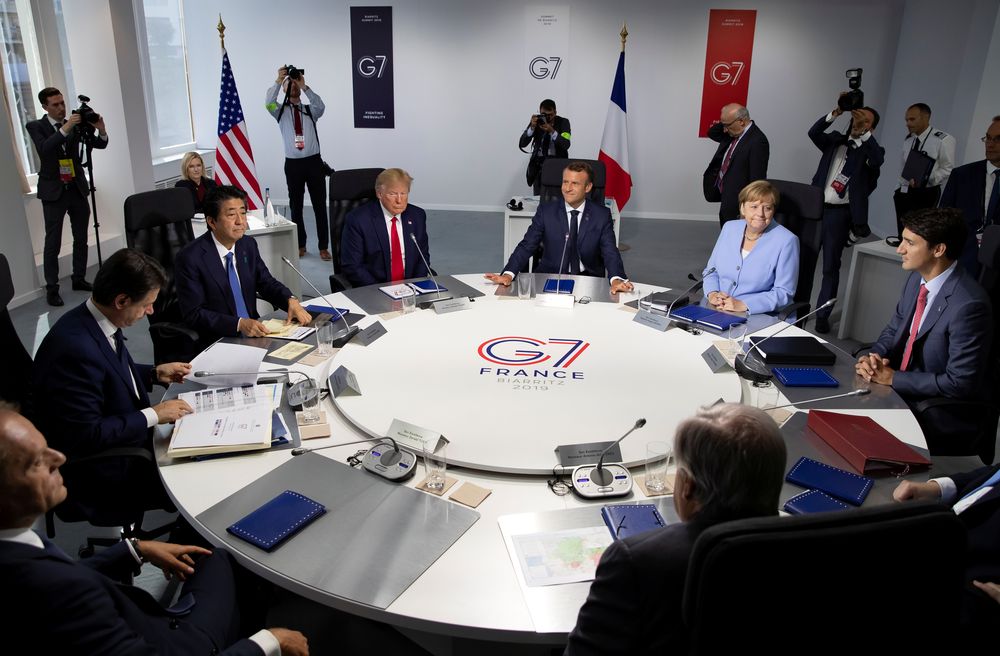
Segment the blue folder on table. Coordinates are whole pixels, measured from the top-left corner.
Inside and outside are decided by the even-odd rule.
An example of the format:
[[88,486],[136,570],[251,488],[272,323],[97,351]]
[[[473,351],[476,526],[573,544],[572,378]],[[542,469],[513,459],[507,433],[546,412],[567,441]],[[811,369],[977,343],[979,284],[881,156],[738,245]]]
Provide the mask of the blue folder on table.
[[303,309],[312,314],[331,314],[331,321],[339,320],[342,315],[345,316],[350,312],[348,308],[332,308],[327,306],[313,305],[305,305]]
[[[549,293],[572,294],[575,285],[575,281],[570,279],[564,279],[560,280],[556,278],[550,278],[545,281],[543,289],[543,293]],[[557,290],[557,284],[558,286],[558,293]]]
[[410,287],[415,288],[415,290],[422,294],[427,293],[435,293],[439,291],[442,292],[448,291],[448,289],[442,285],[436,284],[434,280],[422,280],[408,283]]
[[294,491],[286,490],[280,494],[227,528],[228,532],[268,552],[272,551],[281,543],[326,512],[326,507]]
[[795,496],[788,500],[784,505],[783,510],[788,513],[793,515],[808,514],[820,512],[825,512],[846,510],[851,507],[819,490],[812,489]]
[[694,324],[698,324],[719,330],[725,330],[734,325],[747,322],[746,317],[717,311],[698,305],[689,305],[672,310],[670,317],[683,320]]
[[665,523],[655,504],[635,504],[633,505],[608,505],[601,508],[602,516],[612,535],[615,539],[623,539],[634,535],[665,526]]
[[861,505],[874,484],[874,479],[843,470],[807,457],[801,457],[791,469],[786,477],[786,481],[805,488],[820,490],[836,498],[857,506]]
[[836,379],[823,369],[807,367],[775,367],[771,370],[779,382],[786,387],[836,387],[840,384]]

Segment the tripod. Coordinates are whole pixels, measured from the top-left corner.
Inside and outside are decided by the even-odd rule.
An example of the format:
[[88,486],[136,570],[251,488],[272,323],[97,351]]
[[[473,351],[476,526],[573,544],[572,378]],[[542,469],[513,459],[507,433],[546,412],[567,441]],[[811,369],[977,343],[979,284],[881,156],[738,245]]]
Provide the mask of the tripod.
[[103,266],[103,262],[99,231],[100,226],[97,209],[96,201],[93,166],[92,161],[93,142],[96,133],[93,127],[89,125],[85,127],[77,126],[80,136],[80,158],[82,166],[87,172],[87,177],[89,189],[88,195],[95,234],[96,247],[99,267]]

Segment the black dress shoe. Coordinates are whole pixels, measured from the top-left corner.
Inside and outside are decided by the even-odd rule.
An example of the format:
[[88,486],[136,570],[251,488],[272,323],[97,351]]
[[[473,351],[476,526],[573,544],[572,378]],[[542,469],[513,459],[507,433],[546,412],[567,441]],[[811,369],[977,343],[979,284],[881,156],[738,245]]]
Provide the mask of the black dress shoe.
[[83,279],[79,280],[74,280],[72,283],[72,290],[77,291],[93,291],[93,287],[92,284]]
[[64,302],[57,290],[49,290],[46,294],[47,303],[51,306],[58,307],[63,306]]
[[831,328],[830,323],[828,318],[820,317],[816,318],[815,328],[816,332],[822,334],[826,334],[830,332]]

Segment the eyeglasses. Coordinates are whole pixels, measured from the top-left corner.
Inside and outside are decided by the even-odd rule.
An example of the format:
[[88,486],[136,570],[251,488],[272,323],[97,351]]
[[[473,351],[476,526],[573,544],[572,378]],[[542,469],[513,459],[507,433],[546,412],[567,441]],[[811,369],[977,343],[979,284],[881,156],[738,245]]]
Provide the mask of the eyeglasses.
[[984,144],[987,143],[991,143],[995,145],[1000,145],[1000,135],[998,135],[991,137],[987,135],[981,138],[981,140]]

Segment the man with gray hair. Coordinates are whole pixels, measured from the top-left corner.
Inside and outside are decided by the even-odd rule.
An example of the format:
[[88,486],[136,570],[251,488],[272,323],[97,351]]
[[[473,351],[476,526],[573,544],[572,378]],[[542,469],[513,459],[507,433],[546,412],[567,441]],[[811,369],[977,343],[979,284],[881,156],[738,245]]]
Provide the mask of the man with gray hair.
[[720,120],[709,128],[707,136],[720,144],[703,176],[703,187],[705,199],[709,202],[720,202],[720,224],[739,217],[738,193],[750,182],[766,179],[769,156],[769,143],[767,137],[751,119],[747,108],[737,103],[730,103],[721,108]]
[[368,202],[351,211],[345,218],[341,242],[341,269],[353,286],[394,283],[404,279],[423,277],[430,275],[423,261],[426,257],[429,266],[430,259],[425,211],[407,202],[413,178],[402,168],[388,168],[376,177],[375,190],[379,203]]
[[603,554],[589,593],[567,642],[566,655],[686,652],[686,630],[681,619],[681,606],[690,551],[701,532],[717,523],[758,516],[776,515],[786,464],[786,448],[777,426],[763,411],[738,404],[723,404],[703,409],[679,425],[673,442],[677,468],[674,487],[674,504],[681,522],[614,542]]

